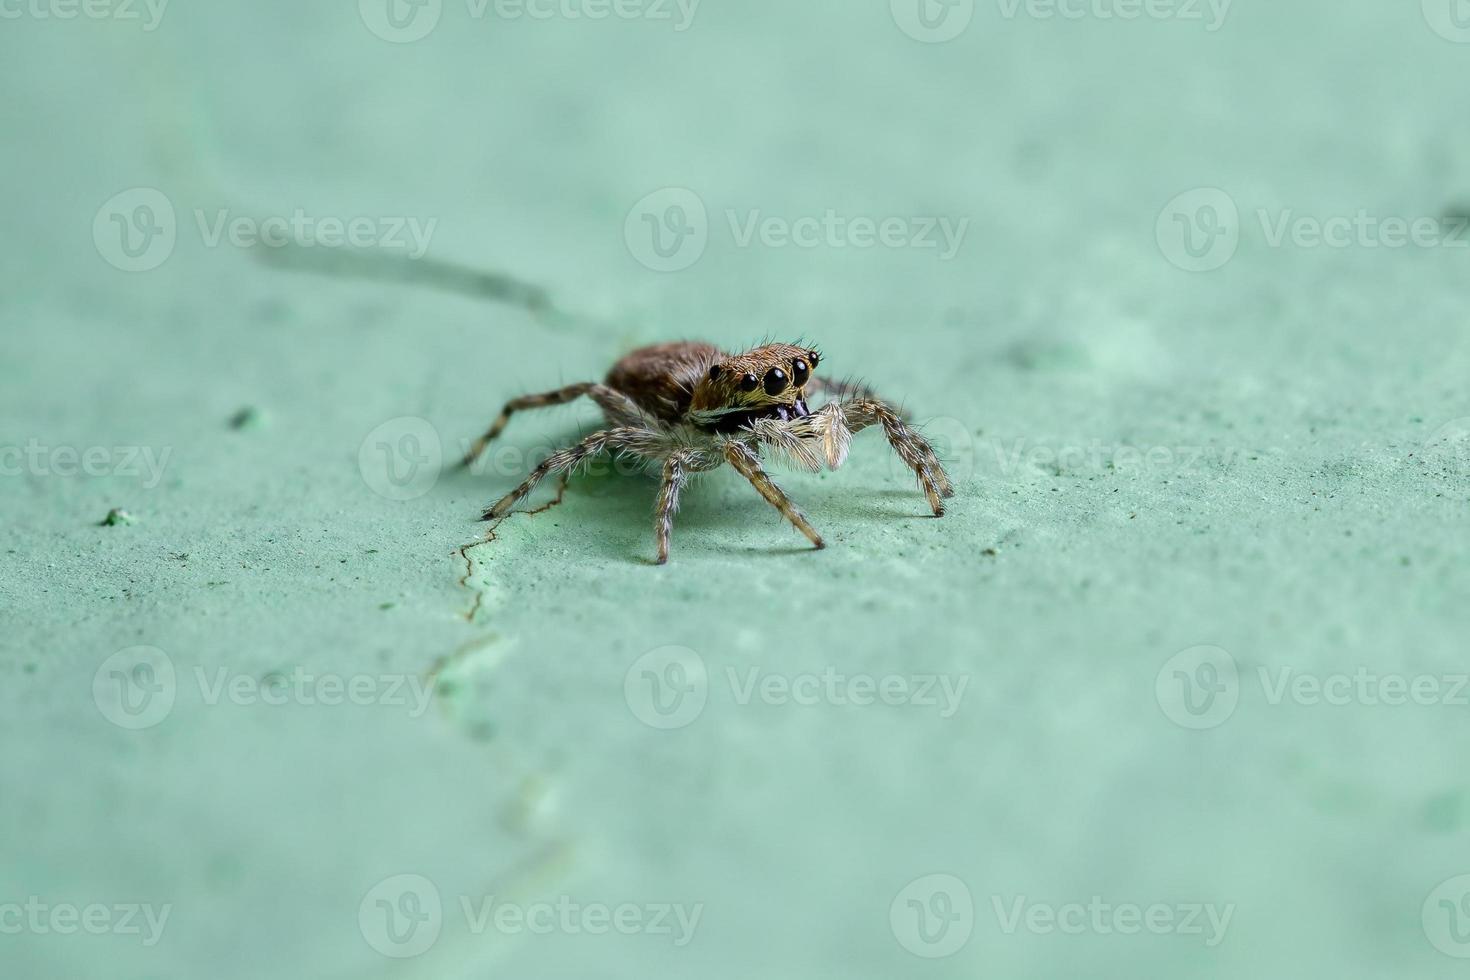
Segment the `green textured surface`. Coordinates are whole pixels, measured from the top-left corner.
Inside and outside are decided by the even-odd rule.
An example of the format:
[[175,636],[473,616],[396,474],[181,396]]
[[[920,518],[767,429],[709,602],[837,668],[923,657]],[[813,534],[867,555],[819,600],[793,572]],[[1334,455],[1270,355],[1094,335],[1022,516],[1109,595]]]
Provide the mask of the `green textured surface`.
[[[885,2],[704,2],[686,31],[656,19],[476,19],[452,0],[428,38],[399,45],[374,37],[350,2],[169,6],[155,31],[123,20],[12,18],[0,24],[6,235],[0,279],[0,609],[0,974],[25,980],[289,977],[1452,977],[1464,972],[1451,906],[1468,891],[1466,659],[1470,469],[1465,249],[1271,244],[1281,217],[1437,218],[1470,202],[1463,99],[1470,45],[1456,43],[1448,5],[1236,2],[1216,31],[1189,19],[1046,18],[986,2],[952,42],[923,44],[900,31]],[[455,452],[512,395],[597,376],[634,345],[679,336],[738,347],[768,336],[819,341],[828,373],[860,375],[910,408],[945,444],[960,493],[937,522],[873,431],[838,473],[779,477],[828,538],[818,554],[728,471],[689,490],[668,567],[652,567],[651,483],[643,477],[579,476],[558,507],[506,519],[486,544],[475,516],[517,480],[514,464],[443,475],[414,500],[385,499],[377,443]],[[550,291],[553,313],[392,282],[284,271],[235,246],[206,247],[193,214],[290,215],[297,207],[319,217],[434,220],[428,258],[515,275]],[[739,245],[725,212],[739,215],[968,219],[960,251]],[[665,186],[694,189],[710,214],[708,250],[687,270],[660,274],[637,262],[624,228],[639,199]],[[691,942],[653,931],[482,928],[460,908],[491,895],[518,908],[698,907]],[[1168,203],[1193,188],[1221,188],[1240,210],[1239,251],[1222,268],[1195,274],[1170,262]],[[128,274],[109,265],[107,201],[136,186],[161,191],[178,211],[177,248],[158,269]],[[755,677],[941,678],[958,705],[795,703],[741,693]],[[1228,909],[1224,935],[1121,933],[1087,913],[1077,933],[1007,922],[1020,897],[1041,916],[1073,903]],[[176,674],[173,709],[144,731],[109,724],[105,660],[139,645],[163,651]],[[706,669],[704,710],[683,727],[658,731],[637,717],[647,653],[692,650]],[[378,882],[423,875],[444,901],[439,941],[413,959],[382,956]],[[156,945],[123,930],[72,936],[5,917],[33,897],[51,907],[145,903],[170,915]],[[331,706],[292,692],[281,706],[210,694],[218,677],[277,692],[298,671],[375,685],[375,703]],[[962,880],[974,904],[934,946],[916,937],[909,883],[935,873]],[[1171,700],[1177,670],[1202,679],[1199,646],[1225,650],[1239,672],[1199,720]],[[543,451],[596,422],[587,406],[517,417],[504,445]],[[108,451],[102,476],[57,474],[62,447]],[[1379,704],[1394,683],[1437,685],[1429,703]],[[393,703],[387,685],[438,684],[432,703]],[[120,466],[129,447],[153,453],[159,473]],[[1347,694],[1321,704],[1293,676]],[[136,522],[101,527],[113,507]]]

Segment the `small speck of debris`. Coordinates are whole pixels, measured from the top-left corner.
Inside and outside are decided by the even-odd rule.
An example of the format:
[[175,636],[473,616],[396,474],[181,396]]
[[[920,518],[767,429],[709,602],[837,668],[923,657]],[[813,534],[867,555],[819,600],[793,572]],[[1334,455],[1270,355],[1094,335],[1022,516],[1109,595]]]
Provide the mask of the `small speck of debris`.
[[27,674],[34,674],[37,669],[36,665],[33,663],[28,663],[23,666],[23,672]]
[[385,611],[395,608],[396,603],[391,602],[384,602],[379,605],[378,609]]
[[230,418],[229,424],[232,429],[238,430],[255,429],[261,427],[264,423],[264,418],[261,412],[256,408],[247,406],[241,409]]
[[105,518],[100,522],[100,526],[108,527],[124,525],[131,525],[136,523],[136,518],[122,508],[112,508]]

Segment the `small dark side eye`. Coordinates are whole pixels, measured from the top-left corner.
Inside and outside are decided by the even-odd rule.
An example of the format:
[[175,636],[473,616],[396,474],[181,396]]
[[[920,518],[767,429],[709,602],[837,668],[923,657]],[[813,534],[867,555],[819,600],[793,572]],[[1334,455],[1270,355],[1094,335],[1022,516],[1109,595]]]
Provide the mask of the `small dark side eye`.
[[752,392],[759,386],[760,381],[754,374],[748,373],[743,376],[740,386],[740,389],[745,392]]
[[711,381],[718,380],[722,373],[722,368],[719,364],[711,367],[709,374],[709,378]]
[[765,377],[764,386],[767,395],[776,396],[788,388],[789,379],[785,372],[779,368],[771,368]]
[[810,366],[813,370],[820,364],[820,356],[817,351],[809,351],[807,356]]

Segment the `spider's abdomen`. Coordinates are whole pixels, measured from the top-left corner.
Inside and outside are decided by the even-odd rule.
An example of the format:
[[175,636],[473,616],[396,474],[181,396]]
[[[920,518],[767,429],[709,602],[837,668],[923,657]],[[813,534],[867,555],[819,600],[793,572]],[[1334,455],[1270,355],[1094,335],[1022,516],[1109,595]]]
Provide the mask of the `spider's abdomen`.
[[640,407],[662,421],[678,422],[688,411],[695,386],[724,355],[716,346],[701,342],[683,341],[654,345],[635,350],[618,361],[608,373],[606,384],[630,397]]

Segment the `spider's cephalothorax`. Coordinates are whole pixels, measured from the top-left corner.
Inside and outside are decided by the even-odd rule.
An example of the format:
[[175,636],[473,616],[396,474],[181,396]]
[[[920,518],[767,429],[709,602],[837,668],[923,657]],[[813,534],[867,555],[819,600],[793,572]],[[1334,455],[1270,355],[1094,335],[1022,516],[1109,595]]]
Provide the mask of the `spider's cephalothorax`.
[[718,359],[695,387],[689,411],[691,421],[706,431],[727,434],[736,433],[759,419],[778,419],[784,421],[811,415],[804,397],[819,359],[817,351],[789,345],[766,345],[741,355]]
[[[667,562],[673,514],[688,476],[730,464],[818,548],[824,545],[818,532],[762,468],[762,449],[770,449],[789,462],[809,470],[841,467],[853,433],[880,424],[891,446],[915,474],[936,517],[944,514],[943,498],[954,495],[950,481],[928,442],[905,422],[901,414],[860,385],[826,382],[814,374],[822,358],[816,350],[800,345],[770,344],[733,356],[705,343],[679,342],[640,348],[616,363],[603,384],[585,383],[513,400],[465,456],[464,463],[470,465],[503,429],[514,411],[566,403],[584,395],[592,398],[607,416],[609,427],[545,459],[522,484],[484,513],[483,520],[500,519],[550,473],[566,473],[597,453],[610,452],[636,457],[661,467],[662,479],[656,518],[659,563]],[[813,411],[807,404],[808,393],[828,394],[830,401]]]

